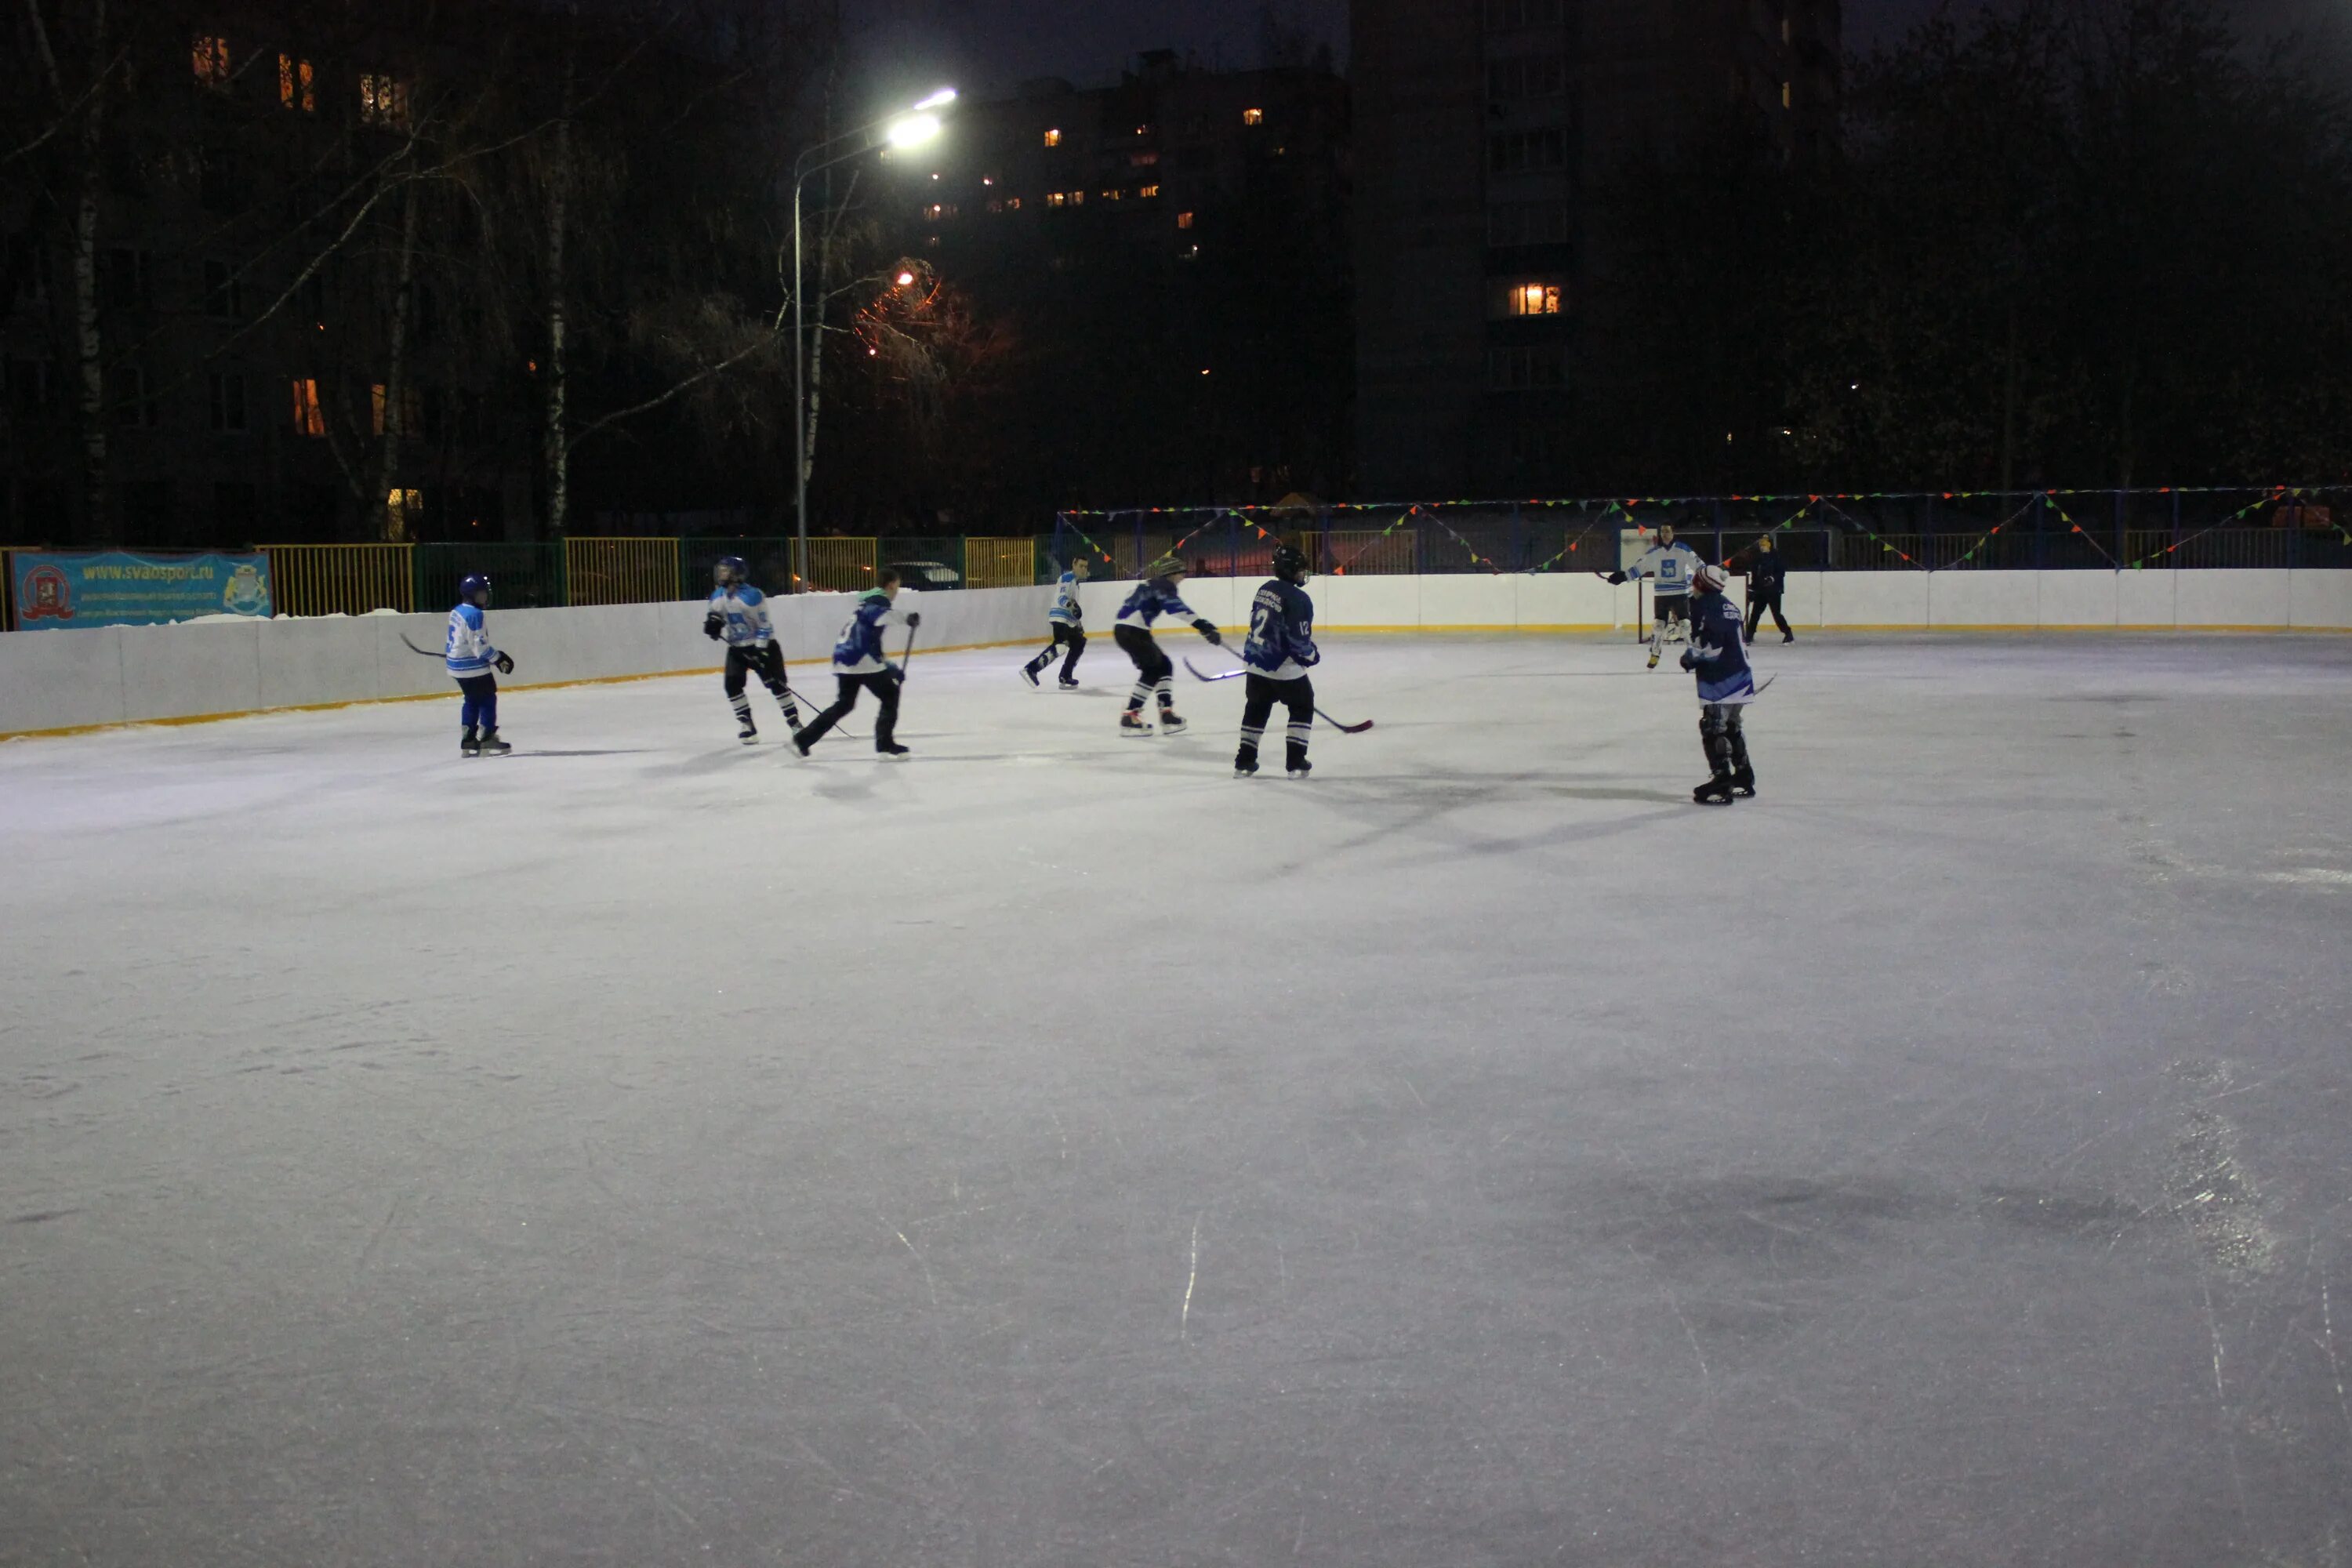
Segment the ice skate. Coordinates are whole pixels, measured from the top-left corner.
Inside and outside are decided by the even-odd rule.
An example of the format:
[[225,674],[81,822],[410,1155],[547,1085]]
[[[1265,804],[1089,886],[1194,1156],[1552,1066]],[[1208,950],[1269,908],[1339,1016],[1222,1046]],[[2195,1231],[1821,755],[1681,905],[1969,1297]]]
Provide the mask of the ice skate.
[[877,754],[886,760],[893,760],[909,753],[910,748],[894,742],[877,742]]
[[745,745],[757,744],[757,731],[754,723],[748,718],[742,721],[739,731],[739,740]]
[[1025,665],[1021,668],[1020,674],[1026,683],[1033,689],[1040,689],[1040,683],[1038,670],[1034,665]]
[[1303,757],[1289,762],[1286,768],[1288,777],[1295,780],[1305,779],[1310,775],[1312,769],[1312,763]]
[[461,737],[460,748],[461,757],[469,758],[478,757],[481,753],[481,742],[476,730],[470,728],[466,730]]
[[1731,791],[1734,795],[1745,798],[1753,798],[1756,793],[1754,774],[1751,766],[1742,765],[1735,769],[1730,777]]
[[1151,728],[1137,711],[1130,710],[1122,714],[1119,726],[1121,736],[1128,738],[1148,738],[1152,732]]
[[1654,669],[1657,667],[1661,655],[1660,648],[1654,645],[1649,654],[1646,668]]
[[1254,752],[1244,752],[1237,755],[1234,763],[1234,777],[1239,778],[1249,778],[1257,775],[1260,770],[1258,760]]
[[1064,676],[1058,679],[1057,685],[1061,690],[1071,691],[1078,689],[1080,684],[1075,678],[1068,676]]
[[1794,642],[1793,632],[1784,632],[1781,640],[1784,645]]
[[479,742],[479,754],[487,756],[502,756],[509,753],[513,748],[500,737],[494,727],[483,731]]
[[1159,726],[1160,733],[1168,737],[1184,733],[1188,727],[1186,721],[1171,709],[1162,708],[1159,713]]
[[1693,790],[1693,797],[1696,804],[1707,805],[1728,805],[1734,801],[1731,775],[1717,775]]

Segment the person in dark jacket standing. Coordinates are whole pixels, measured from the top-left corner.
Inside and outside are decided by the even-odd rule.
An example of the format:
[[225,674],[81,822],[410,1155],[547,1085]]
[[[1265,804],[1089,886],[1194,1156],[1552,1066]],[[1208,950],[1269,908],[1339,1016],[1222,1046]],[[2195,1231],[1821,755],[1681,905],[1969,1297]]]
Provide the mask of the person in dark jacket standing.
[[1776,550],[1772,537],[1768,534],[1758,542],[1756,556],[1747,572],[1747,612],[1745,637],[1751,642],[1768,606],[1785,643],[1793,642],[1793,635],[1782,611],[1781,600],[1785,578],[1785,562]]

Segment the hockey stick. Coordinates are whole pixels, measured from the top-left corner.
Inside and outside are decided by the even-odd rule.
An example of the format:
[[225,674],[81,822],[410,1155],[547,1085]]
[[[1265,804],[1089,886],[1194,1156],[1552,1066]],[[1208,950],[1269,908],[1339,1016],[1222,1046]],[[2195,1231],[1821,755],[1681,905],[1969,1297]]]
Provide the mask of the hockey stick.
[[399,633],[399,638],[413,652],[424,657],[438,658],[446,658],[445,654],[419,647],[406,637],[404,633]]
[[[1353,724],[1342,722],[1318,706],[1314,709],[1315,712],[1341,733],[1353,734],[1362,733],[1374,728],[1374,721],[1368,720]],[[1246,666],[1229,672],[1208,674],[1202,672],[1186,657],[1183,661],[1187,669],[1204,683],[1229,679],[1250,673]]]

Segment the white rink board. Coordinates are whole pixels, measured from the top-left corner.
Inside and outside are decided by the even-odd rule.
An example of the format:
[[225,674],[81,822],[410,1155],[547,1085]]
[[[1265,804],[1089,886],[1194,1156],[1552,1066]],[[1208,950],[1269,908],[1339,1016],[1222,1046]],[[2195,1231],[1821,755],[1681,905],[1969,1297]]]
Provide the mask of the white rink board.
[[[0,735],[446,694],[448,679],[436,660],[411,653],[399,637],[437,650],[446,617],[423,614],[155,628],[46,629],[0,636]],[[1991,629],[2082,627],[2340,630],[2352,627],[2352,572],[2142,572],[2121,573],[1790,573],[1783,608],[1796,627]],[[1468,628],[1550,633],[1633,626],[1642,598],[1633,585],[1612,585],[1585,571],[1537,574],[1325,577],[1313,581],[1319,626],[1333,632]],[[509,688],[627,679],[717,668],[722,654],[700,634],[701,601],[677,604],[491,611],[491,637],[518,661]],[[919,649],[1046,642],[1051,585],[902,595],[900,605],[923,614]],[[771,599],[780,640],[793,666],[824,662],[856,602],[846,594]],[[1185,599],[1231,635],[1246,627],[1253,582],[1203,577],[1185,584]],[[1088,635],[1107,645],[1118,607],[1134,584],[1103,580],[1083,588]],[[1193,634],[1162,625],[1178,645]]]

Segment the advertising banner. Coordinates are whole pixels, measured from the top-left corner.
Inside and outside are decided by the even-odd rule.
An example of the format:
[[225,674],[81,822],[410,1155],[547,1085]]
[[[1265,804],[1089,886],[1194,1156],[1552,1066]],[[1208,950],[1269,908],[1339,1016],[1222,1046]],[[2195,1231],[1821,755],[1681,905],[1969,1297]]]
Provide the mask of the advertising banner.
[[273,613],[268,560],[265,553],[152,555],[116,552],[80,553],[16,552],[11,553],[16,629],[163,624],[222,614],[266,617]]

